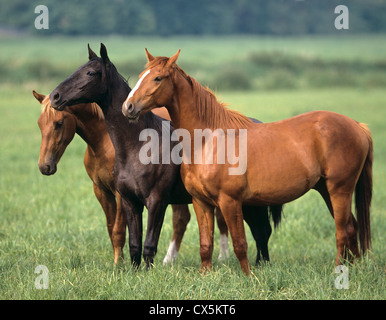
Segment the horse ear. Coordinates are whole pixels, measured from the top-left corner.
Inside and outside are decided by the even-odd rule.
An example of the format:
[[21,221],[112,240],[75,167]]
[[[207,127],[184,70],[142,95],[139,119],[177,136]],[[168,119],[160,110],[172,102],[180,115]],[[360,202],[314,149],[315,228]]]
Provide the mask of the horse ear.
[[37,93],[34,89],[32,92],[34,96],[36,99],[37,101],[38,99],[39,103],[42,103],[43,99],[44,101],[45,95],[44,95]]
[[177,60],[179,56],[181,49],[179,49],[176,54],[169,58],[168,62],[167,62],[166,66],[169,67],[176,63]]
[[89,60],[94,59],[92,58],[97,58],[97,56],[95,52],[93,52],[88,43],[88,48]]
[[145,50],[148,62],[150,62],[154,60],[155,59],[154,56],[152,56],[148,51],[146,47]]
[[106,63],[110,62],[107,52],[107,50],[104,44],[102,42],[101,44],[100,53],[101,57],[105,64],[108,64]]

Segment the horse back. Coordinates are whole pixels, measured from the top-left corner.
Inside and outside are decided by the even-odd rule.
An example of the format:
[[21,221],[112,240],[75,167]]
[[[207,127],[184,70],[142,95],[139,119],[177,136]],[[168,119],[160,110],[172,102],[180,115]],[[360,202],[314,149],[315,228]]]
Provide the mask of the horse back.
[[313,111],[277,122],[252,125],[248,130],[248,160],[246,180],[250,194],[245,194],[246,198],[260,199],[262,204],[268,204],[291,201],[299,197],[315,186],[321,177],[346,179],[354,174],[353,180],[357,178],[355,173],[364,162],[368,151],[368,140],[359,123],[345,116],[330,111]]

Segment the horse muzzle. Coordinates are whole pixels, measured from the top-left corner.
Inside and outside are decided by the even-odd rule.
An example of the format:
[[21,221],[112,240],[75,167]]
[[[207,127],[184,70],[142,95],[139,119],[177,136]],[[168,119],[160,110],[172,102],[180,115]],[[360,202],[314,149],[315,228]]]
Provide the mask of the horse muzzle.
[[41,164],[39,162],[39,168],[40,172],[44,175],[51,175],[55,174],[57,170],[57,166],[55,162],[51,161]]
[[136,109],[133,103],[131,103],[126,100],[123,104],[122,107],[122,112],[125,117],[129,119],[129,121],[137,121],[139,117],[140,113],[140,111],[136,111]]
[[66,105],[67,101],[68,100],[62,100],[62,97],[58,91],[54,90],[50,95],[51,107],[59,111],[63,111]]

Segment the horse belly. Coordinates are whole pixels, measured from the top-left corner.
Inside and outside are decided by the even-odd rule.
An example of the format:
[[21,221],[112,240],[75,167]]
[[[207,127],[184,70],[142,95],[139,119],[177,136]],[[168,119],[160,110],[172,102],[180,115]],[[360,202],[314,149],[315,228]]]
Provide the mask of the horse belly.
[[281,182],[280,186],[276,186],[272,185],[268,186],[260,185],[259,188],[255,189],[249,193],[244,201],[245,204],[254,205],[270,205],[281,204],[285,203],[290,202],[302,196],[311,189],[308,183],[294,183],[286,181],[285,182]]
[[314,187],[321,177],[321,169],[320,164],[312,148],[300,148],[296,150],[290,148],[284,149],[279,152],[266,150],[261,158],[256,158],[253,163],[248,164],[247,176],[248,184],[248,191],[245,196],[245,200],[247,204],[264,205],[281,204],[292,201],[298,198]]

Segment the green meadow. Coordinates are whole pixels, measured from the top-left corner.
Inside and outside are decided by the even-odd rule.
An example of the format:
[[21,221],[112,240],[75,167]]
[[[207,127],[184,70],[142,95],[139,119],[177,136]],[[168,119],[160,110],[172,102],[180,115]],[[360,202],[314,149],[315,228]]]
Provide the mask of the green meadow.
[[[0,299],[162,299],[244,300],[267,299],[345,299],[385,300],[386,296],[385,272],[386,268],[386,124],[386,45],[383,35],[335,36],[277,38],[273,37],[172,37],[168,38],[138,37],[32,37],[0,38]],[[112,247],[108,236],[104,214],[93,193],[92,186],[82,163],[86,146],[79,136],[75,137],[60,161],[57,173],[48,177],[41,174],[37,166],[41,137],[37,122],[41,107],[32,95],[32,89],[47,95],[87,59],[87,42],[98,53],[100,41],[107,46],[110,59],[133,88],[146,61],[144,50],[145,46],[153,55],[171,56],[181,47],[179,65],[187,72],[214,90],[220,100],[229,104],[231,108],[268,123],[313,110],[329,110],[344,114],[368,125],[373,134],[375,155],[373,171],[374,185],[371,219],[373,251],[353,264],[347,264],[349,289],[336,289],[335,281],[339,274],[335,273],[335,225],[321,197],[314,190],[295,201],[285,205],[283,223],[272,234],[269,244],[271,262],[252,269],[252,277],[244,277],[229,240],[231,258],[221,263],[217,261],[219,233],[216,228],[212,273],[200,274],[198,227],[193,210],[177,261],[171,266],[162,265],[172,234],[171,208],[167,209],[153,269],[146,271],[143,265],[135,272],[130,265],[128,245],[124,251],[127,258],[114,268]],[[35,279],[40,275],[33,272],[39,264],[48,268],[49,288],[40,290],[35,287]],[[246,228],[250,262],[254,262],[257,251],[250,231]]]

